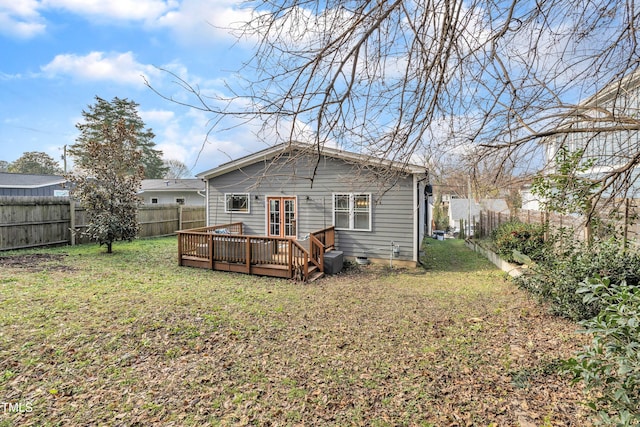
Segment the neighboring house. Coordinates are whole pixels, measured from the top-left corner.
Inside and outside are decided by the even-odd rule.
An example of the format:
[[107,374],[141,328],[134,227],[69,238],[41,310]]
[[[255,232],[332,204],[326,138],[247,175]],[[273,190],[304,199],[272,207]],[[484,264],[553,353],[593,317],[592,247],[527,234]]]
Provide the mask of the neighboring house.
[[532,192],[530,185],[526,185],[520,190],[521,204],[521,210],[530,210],[537,211],[541,210],[541,201],[539,197]]
[[139,194],[143,199],[146,204],[176,204],[195,206],[204,206],[205,202],[205,184],[203,180],[199,179],[143,179]]
[[52,175],[43,175],[14,173],[0,172],[0,196],[68,196],[68,189],[66,186],[66,181],[62,176]]
[[[602,178],[606,174],[616,170],[621,174],[617,184],[611,187],[616,187],[619,197],[632,197],[640,188],[636,182],[638,178],[638,166],[630,167],[637,159],[640,142],[640,133],[636,129],[640,115],[640,72],[633,72],[618,81],[608,85],[575,107],[574,113],[566,116],[556,135],[545,139],[547,160],[551,160],[555,157],[560,147],[565,147],[571,154],[583,149],[583,159],[593,161],[594,165],[583,173],[586,177]],[[556,168],[552,160],[548,167],[550,173]]]
[[[478,202],[473,199],[459,198],[450,197],[448,213],[449,213],[449,224],[452,229],[458,231],[460,230],[460,222],[462,220],[468,235],[473,229],[473,225],[479,221],[481,211],[490,211],[502,213],[508,215],[510,211],[506,202],[504,199],[482,199]],[[471,229],[467,228],[471,223]]]
[[[244,234],[287,237],[303,240],[309,233],[331,226],[335,226],[336,249],[343,252],[345,257],[366,257],[370,260],[399,261],[412,265],[417,265],[425,227],[425,167],[405,165],[326,147],[319,154],[304,144],[293,143],[278,145],[221,165],[197,175],[206,181],[208,225],[243,222]],[[394,171],[391,178],[387,171]]]

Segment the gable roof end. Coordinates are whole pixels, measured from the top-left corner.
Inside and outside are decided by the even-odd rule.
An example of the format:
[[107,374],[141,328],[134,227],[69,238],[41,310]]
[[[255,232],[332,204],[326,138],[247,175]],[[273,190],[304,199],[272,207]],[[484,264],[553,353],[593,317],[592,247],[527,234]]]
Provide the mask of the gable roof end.
[[[315,148],[311,145],[297,142],[279,144],[257,152],[223,164],[209,170],[197,174],[196,177],[207,180],[256,163],[269,160],[286,151],[295,149],[308,151]],[[320,154],[324,156],[332,157],[356,162],[366,164],[373,166],[388,167],[399,170],[403,170],[411,174],[422,174],[426,171],[424,167],[413,164],[406,164],[402,163],[337,149],[328,147],[323,147]]]

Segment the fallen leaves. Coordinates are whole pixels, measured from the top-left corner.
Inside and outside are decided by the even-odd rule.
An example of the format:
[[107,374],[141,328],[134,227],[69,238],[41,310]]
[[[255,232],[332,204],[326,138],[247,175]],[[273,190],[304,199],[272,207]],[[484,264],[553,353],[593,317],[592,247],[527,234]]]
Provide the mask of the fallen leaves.
[[[156,261],[137,283],[159,283],[154,287],[117,285],[110,289],[96,279],[103,272],[78,265],[78,271],[49,286],[28,286],[34,272],[19,273],[22,290],[35,298],[19,304],[12,302],[7,284],[0,295],[4,310],[0,339],[0,398],[33,403],[33,412],[5,416],[14,425],[69,424],[84,425],[335,425],[441,425],[470,426],[589,425],[580,401],[583,396],[556,372],[559,361],[572,355],[581,344],[575,324],[553,317],[488,266],[477,275],[467,271],[432,271],[425,274],[369,268],[299,286],[292,282],[188,269],[173,270]],[[105,260],[104,271],[124,283],[128,273],[113,270]],[[172,274],[179,274],[179,284],[162,279]]]

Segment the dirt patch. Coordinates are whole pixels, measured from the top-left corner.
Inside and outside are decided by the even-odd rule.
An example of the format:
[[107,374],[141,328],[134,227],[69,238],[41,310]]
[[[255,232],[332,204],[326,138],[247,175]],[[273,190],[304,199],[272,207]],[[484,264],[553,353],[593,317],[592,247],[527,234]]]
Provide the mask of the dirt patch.
[[46,271],[74,271],[74,268],[64,264],[63,260],[69,255],[63,254],[32,253],[34,254],[26,254],[6,256],[0,256],[0,267],[9,268],[17,268],[26,270],[31,272]]

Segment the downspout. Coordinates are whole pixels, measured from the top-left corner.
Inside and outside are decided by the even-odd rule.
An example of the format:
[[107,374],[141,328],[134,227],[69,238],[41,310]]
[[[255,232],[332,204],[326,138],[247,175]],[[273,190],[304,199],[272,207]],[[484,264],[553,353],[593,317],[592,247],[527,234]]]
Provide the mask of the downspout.
[[[417,179],[417,176],[414,172],[413,176],[413,180],[415,183],[416,188],[416,192],[414,196],[414,205],[416,208],[414,216],[414,239],[415,243],[414,250],[414,259],[416,262],[416,264],[422,265],[420,261],[420,244],[421,246],[420,237],[420,231],[419,233],[420,225],[420,219],[421,215],[420,208],[420,180]],[[392,246],[393,248],[393,241]]]
[[[210,222],[210,203],[209,184],[209,180],[204,178],[202,179],[205,183],[205,226],[209,226]],[[197,193],[200,194],[200,192]]]
[[196,193],[205,199],[205,226],[209,225],[208,224],[208,201],[207,192],[208,188],[207,181],[202,180],[206,183],[205,184],[204,194],[201,192],[204,190],[197,190]]
[[[416,197],[419,201],[421,196],[420,191],[420,182],[424,181],[424,188],[422,198],[424,205],[424,230],[423,237],[429,236],[430,232],[429,205],[429,198],[432,192],[432,187],[430,183],[429,173],[428,168],[425,172],[425,178],[418,180],[417,185],[416,191],[417,191]],[[419,253],[420,247],[422,243],[419,238],[419,233],[418,235],[417,250],[418,258],[417,263],[423,267],[425,266],[419,257]],[[420,215],[417,215],[418,227],[419,228]]]

